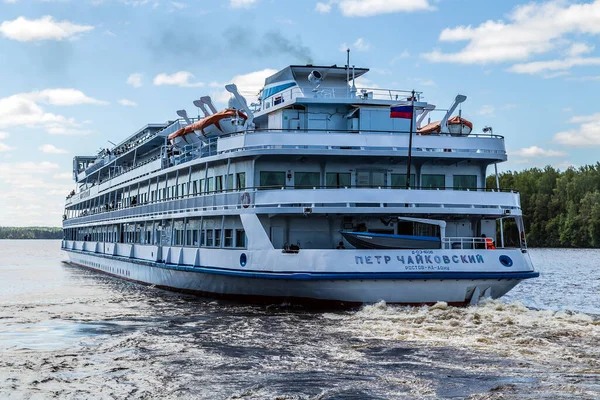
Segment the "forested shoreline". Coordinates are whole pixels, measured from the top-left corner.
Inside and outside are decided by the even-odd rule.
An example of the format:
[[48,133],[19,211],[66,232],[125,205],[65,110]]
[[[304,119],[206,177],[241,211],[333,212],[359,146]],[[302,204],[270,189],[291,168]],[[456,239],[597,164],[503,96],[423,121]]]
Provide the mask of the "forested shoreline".
[[62,228],[58,227],[0,227],[0,239],[62,239],[63,235]]
[[[548,166],[543,169],[533,168],[520,171],[510,171],[499,174],[500,187],[518,190],[521,195],[521,204],[523,212],[527,237],[527,243],[529,247],[572,247],[583,248],[600,247],[600,163],[561,171]],[[487,188],[496,188],[495,176],[488,176],[487,181]]]

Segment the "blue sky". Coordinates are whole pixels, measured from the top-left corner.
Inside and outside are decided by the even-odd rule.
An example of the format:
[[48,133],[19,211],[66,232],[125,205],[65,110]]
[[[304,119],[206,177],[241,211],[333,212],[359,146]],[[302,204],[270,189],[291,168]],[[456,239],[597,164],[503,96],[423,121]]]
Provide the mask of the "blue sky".
[[345,64],[345,47],[351,48],[351,64],[372,69],[360,84],[372,87],[423,90],[426,100],[444,109],[457,93],[468,95],[462,114],[473,122],[477,133],[486,124],[505,137],[510,159],[501,170],[540,167],[549,164],[563,169],[597,162],[600,139],[600,107],[596,95],[600,83],[598,37],[600,30],[600,1],[441,0],[210,0],[0,0],[0,179],[3,189],[0,199],[0,225],[60,225],[64,196],[73,188],[71,162],[73,155],[91,155],[110,141],[117,142],[149,122],[163,122],[176,116],[175,110],[185,108],[196,116],[192,101],[207,93],[224,105],[223,85],[235,81],[243,92],[256,93],[266,75],[289,64]]

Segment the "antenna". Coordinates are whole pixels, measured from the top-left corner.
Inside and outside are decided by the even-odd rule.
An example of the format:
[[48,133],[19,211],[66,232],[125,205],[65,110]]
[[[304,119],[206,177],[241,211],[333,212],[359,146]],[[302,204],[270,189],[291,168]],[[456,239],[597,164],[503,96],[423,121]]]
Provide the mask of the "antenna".
[[106,140],[114,146],[116,146],[116,144],[109,140]]
[[347,55],[346,74],[346,79],[348,91],[348,96],[350,93],[350,89],[348,85],[348,83],[350,79],[349,73],[350,73],[349,69],[350,63],[350,48],[347,48]]

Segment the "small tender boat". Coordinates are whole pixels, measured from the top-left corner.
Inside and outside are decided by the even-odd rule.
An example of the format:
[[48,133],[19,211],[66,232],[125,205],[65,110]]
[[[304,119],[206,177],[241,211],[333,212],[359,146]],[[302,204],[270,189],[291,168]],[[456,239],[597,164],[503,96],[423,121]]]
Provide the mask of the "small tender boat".
[[343,237],[351,244],[358,249],[441,249],[441,240],[439,237],[429,236],[400,235],[392,234],[383,234],[367,232],[362,232],[340,231]]

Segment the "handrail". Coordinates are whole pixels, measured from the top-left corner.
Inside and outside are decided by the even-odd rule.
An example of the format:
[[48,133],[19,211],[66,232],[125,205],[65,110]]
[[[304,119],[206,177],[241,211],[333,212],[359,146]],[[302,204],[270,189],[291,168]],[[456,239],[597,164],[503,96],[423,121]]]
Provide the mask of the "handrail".
[[[392,135],[397,134],[409,134],[411,131],[395,130],[373,130],[361,129],[357,130],[341,129],[315,129],[311,128],[307,129],[271,128],[261,128],[257,129],[235,131],[227,134],[220,135],[219,138],[224,138],[234,136],[239,136],[244,134],[259,133],[284,133],[309,134],[313,132],[322,133],[346,133],[354,135],[358,132],[363,133],[383,133]],[[423,135],[413,130],[413,135],[424,136],[460,137],[465,138],[473,137],[478,138],[487,138],[504,139],[504,136],[495,134],[480,134],[456,135],[448,133],[435,133]]]
[[[100,214],[114,211],[131,209],[137,207],[149,205],[165,203],[170,201],[181,200],[206,196],[212,196],[219,194],[253,192],[269,190],[317,190],[328,189],[332,190],[343,189],[361,189],[394,190],[441,190],[462,191],[498,193],[496,192],[517,194],[519,193],[516,189],[500,188],[501,189],[489,188],[459,189],[452,187],[437,188],[423,187],[411,187],[407,189],[405,186],[387,186],[387,187],[368,185],[353,185],[349,186],[314,186],[310,187],[286,186],[264,186],[248,187],[241,189],[227,189],[208,191],[201,193],[183,195],[157,200],[144,202],[140,201],[132,205],[124,206],[117,204],[109,208],[107,203],[99,206],[100,210],[94,211],[82,210],[79,216],[68,218],[69,219],[74,219],[87,216]],[[302,204],[302,201],[297,202]]]

